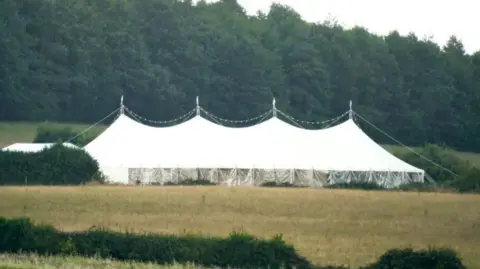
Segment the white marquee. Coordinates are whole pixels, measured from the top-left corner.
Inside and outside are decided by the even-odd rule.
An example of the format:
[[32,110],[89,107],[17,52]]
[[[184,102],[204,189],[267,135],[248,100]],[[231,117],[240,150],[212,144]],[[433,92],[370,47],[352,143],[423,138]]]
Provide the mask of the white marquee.
[[393,187],[412,181],[423,182],[424,171],[406,163],[391,154],[371,139],[350,119],[330,128],[318,130],[308,130],[296,127],[274,117],[256,125],[248,127],[228,127],[216,124],[198,115],[182,123],[169,127],[152,127],[143,124],[122,113],[111,126],[84,148],[99,162],[103,171],[112,182],[127,184],[138,182],[149,183],[156,182],[160,184],[177,181],[187,178],[198,178],[207,179],[221,184],[238,185],[258,185],[267,181],[288,182],[302,185],[317,186],[334,183],[359,180],[366,181],[374,181],[388,187]]

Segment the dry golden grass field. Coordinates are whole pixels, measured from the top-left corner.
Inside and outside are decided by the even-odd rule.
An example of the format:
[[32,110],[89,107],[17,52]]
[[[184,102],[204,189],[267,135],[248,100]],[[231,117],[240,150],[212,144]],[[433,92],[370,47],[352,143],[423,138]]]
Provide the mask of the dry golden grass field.
[[187,233],[198,233],[206,235],[226,235],[234,230],[247,232],[262,237],[270,237],[282,233],[288,242],[294,244],[301,254],[318,264],[343,264],[356,267],[372,262],[388,249],[402,247],[425,248],[431,246],[452,248],[458,251],[469,268],[480,269],[480,196],[433,193],[421,193],[312,189],[200,187],[135,187],[90,186],[80,187],[0,187],[0,216],[13,217],[26,216],[38,223],[49,223],[62,230],[84,230],[96,225],[122,231],[128,230],[178,234]]

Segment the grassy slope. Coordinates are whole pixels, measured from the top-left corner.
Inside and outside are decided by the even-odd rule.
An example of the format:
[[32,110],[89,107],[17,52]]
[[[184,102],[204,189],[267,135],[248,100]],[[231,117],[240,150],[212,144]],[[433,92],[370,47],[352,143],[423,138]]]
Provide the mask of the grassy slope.
[[[21,142],[32,142],[34,138],[37,127],[42,123],[8,123],[0,122],[0,148],[7,146],[14,143]],[[456,152],[457,155],[462,158],[471,162],[475,165],[480,166],[480,154],[476,153],[460,152]],[[74,130],[82,131],[89,127],[87,125],[73,124],[67,124],[49,123],[49,125],[56,126],[66,127],[70,127]],[[384,145],[385,148],[390,151],[404,151],[407,150],[400,146]],[[88,131],[90,133],[98,134],[107,127],[100,125],[95,127]]]
[[479,212],[480,196],[431,193],[376,192],[321,189],[246,188],[209,187],[137,187],[91,186],[87,187],[0,187],[0,197],[9,203],[0,203],[0,216],[11,217],[27,216],[36,222],[51,224],[60,229],[70,231],[87,229],[93,226],[107,227],[119,231],[133,230],[139,232],[145,231],[180,234],[189,233],[224,236],[235,230],[247,232],[260,237],[270,237],[281,233],[288,242],[294,244],[301,254],[318,264],[344,264],[357,268],[375,260],[388,249],[402,247],[425,248],[432,246],[453,248],[461,254],[468,268],[480,269],[480,257],[477,252],[480,239]]
[[55,268],[72,269],[149,269],[194,269],[199,267],[180,265],[172,265],[168,266],[144,263],[126,262],[121,262],[104,259],[85,258],[77,257],[44,257],[35,255],[19,254],[11,255],[13,254],[0,254],[0,269],[51,269]]

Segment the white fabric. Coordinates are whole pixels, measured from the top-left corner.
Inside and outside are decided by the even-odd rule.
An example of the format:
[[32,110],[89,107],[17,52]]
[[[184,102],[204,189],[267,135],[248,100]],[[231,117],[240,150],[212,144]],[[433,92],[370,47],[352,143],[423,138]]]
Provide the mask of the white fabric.
[[379,171],[423,173],[423,170],[414,167],[397,158],[370,139],[351,119],[336,126],[319,130],[306,130],[291,125],[276,118],[272,118],[262,123],[250,127],[234,128],[218,125],[199,116],[178,125],[170,127],[151,127],[135,121],[125,115],[121,115],[115,122],[85,148],[99,163],[101,167],[154,168],[213,168],[276,169],[299,169],[327,171]]
[[[55,145],[54,143],[16,143],[2,149],[2,151],[8,151],[27,152],[38,152]],[[66,147],[73,148],[80,148],[70,143],[63,143],[62,145]]]

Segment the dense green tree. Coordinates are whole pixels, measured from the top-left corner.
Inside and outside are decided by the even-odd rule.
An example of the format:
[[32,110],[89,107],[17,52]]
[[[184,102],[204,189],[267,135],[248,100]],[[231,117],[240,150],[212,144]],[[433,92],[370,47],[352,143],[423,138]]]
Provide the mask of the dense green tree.
[[[273,4],[269,12],[251,16],[234,0],[224,0],[213,3],[173,0],[150,0],[138,1],[116,0],[72,0],[58,1],[36,0],[2,0],[0,4],[0,120],[95,122],[119,106],[120,96],[124,95],[126,105],[141,116],[153,120],[168,120],[179,116],[194,108],[195,96],[200,96],[201,105],[219,117],[236,120],[254,117],[271,108],[272,98],[276,98],[278,108],[297,119],[309,121],[320,121],[337,116],[347,110],[349,100],[353,100],[355,111],[400,141],[414,146],[429,143],[444,144],[461,150],[480,151],[479,125],[480,113],[480,53],[467,54],[461,42],[453,35],[443,48],[428,39],[420,39],[412,34],[404,36],[393,30],[386,36],[375,35],[360,27],[345,29],[333,21],[310,23],[303,21],[298,13],[286,6]],[[379,142],[392,143],[385,136],[362,124],[366,131]],[[304,125],[309,128],[321,128],[321,125]]]

